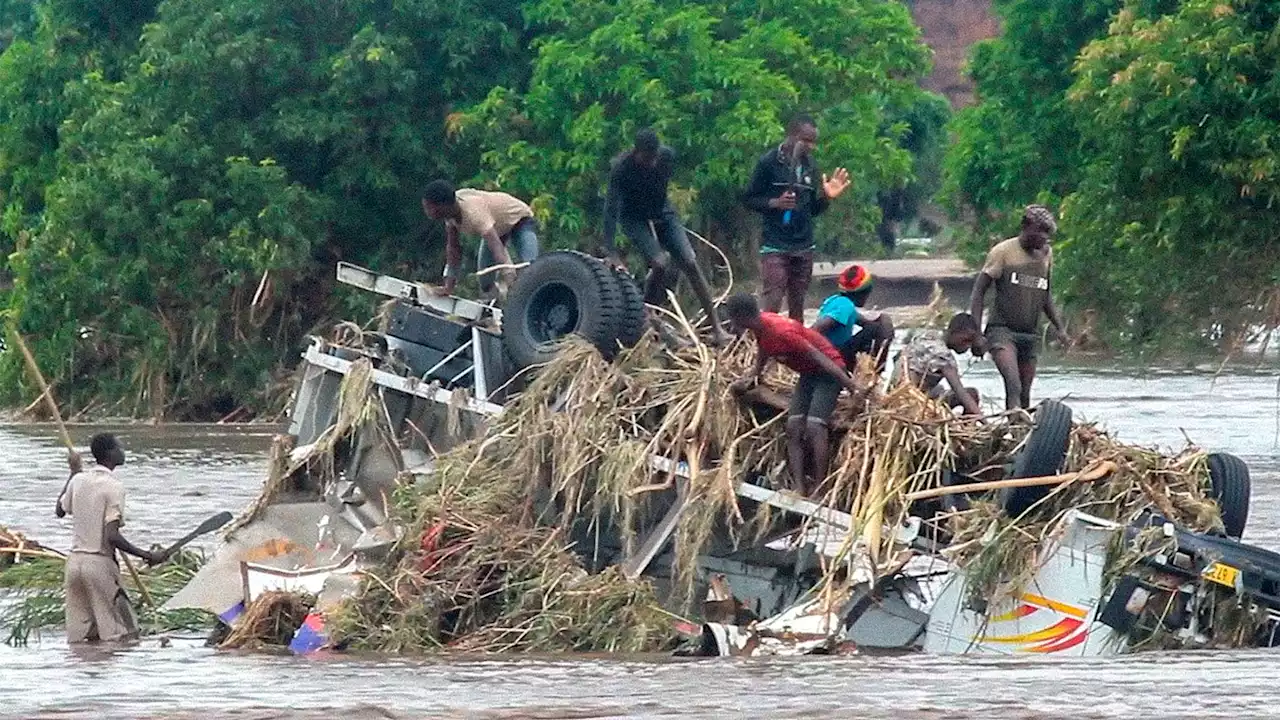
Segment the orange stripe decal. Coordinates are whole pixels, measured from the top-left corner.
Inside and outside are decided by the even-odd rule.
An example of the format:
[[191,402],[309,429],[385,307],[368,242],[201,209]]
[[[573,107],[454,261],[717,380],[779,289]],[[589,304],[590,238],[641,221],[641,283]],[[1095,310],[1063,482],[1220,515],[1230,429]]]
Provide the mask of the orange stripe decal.
[[1035,643],[1047,641],[1051,644],[1062,640],[1079,628],[1083,623],[1079,620],[1066,618],[1051,626],[1034,632],[1011,636],[995,637],[985,635],[980,639],[987,642],[1015,644],[1020,643]]
[[1025,594],[1020,598],[1028,603],[1048,609],[1083,620],[1087,617],[1087,611],[1081,608],[1056,601],[1037,595]]
[[989,622],[1005,622],[1022,618],[1034,613],[1039,609],[1035,607],[1027,604],[1021,604],[1013,610],[994,617],[990,618]]

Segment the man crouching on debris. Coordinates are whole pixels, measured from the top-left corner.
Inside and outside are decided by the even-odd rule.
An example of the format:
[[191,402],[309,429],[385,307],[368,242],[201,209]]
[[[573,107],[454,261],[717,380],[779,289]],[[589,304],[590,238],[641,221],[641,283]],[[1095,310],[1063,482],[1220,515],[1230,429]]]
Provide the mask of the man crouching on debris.
[[[842,354],[821,334],[792,319],[770,312],[761,312],[754,296],[743,293],[730,297],[724,307],[736,330],[750,330],[757,341],[758,349],[753,376],[736,380],[732,387],[736,391],[743,391],[758,382],[772,357],[801,374],[791,398],[786,427],[788,443],[788,463],[794,489],[807,495],[818,490],[827,473],[829,450],[829,425],[842,385],[858,396],[865,392],[846,371]],[[806,463],[813,474],[806,475]]]
[[[897,357],[893,383],[900,382],[904,374],[909,382],[921,388],[930,398],[942,400],[951,408],[960,407],[969,415],[981,415],[978,391],[963,386],[953,352],[960,354],[970,351],[980,335],[977,323],[969,313],[959,313],[952,317],[944,334],[936,330],[922,330],[915,333]],[[950,393],[941,383],[945,379],[950,388]]]
[[82,472],[79,455],[70,455],[69,464],[73,473],[56,504],[55,513],[60,518],[68,514],[72,516],[72,547],[65,568],[65,596],[66,630],[69,643],[82,643],[97,640],[112,642],[136,638],[139,633],[137,622],[120,582],[120,571],[115,554],[117,550],[133,555],[154,566],[166,560],[164,552],[148,552],[137,547],[121,536],[120,527],[123,523],[124,489],[112,470],[125,462],[123,451],[113,434],[98,434],[91,439],[91,452],[97,464]]
[[839,349],[848,368],[856,370],[857,357],[863,354],[871,356],[878,372],[883,372],[895,331],[891,320],[886,314],[865,309],[874,284],[871,273],[860,265],[851,265],[838,276],[836,281],[840,292],[827,298],[820,308],[818,318],[811,327],[822,334]]

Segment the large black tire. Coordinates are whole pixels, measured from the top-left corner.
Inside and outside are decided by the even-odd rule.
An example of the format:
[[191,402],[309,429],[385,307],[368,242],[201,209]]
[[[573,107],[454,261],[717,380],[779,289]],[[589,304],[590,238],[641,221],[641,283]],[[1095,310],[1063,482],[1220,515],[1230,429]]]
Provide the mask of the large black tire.
[[[1067,454],[1072,425],[1072,412],[1068,406],[1053,400],[1045,400],[1035,409],[1034,426],[1021,450],[1014,461],[1013,478],[1035,477],[1057,474],[1061,469]],[[1051,490],[1049,486],[1006,489],[1002,494],[1002,505],[1010,516],[1017,517],[1046,496]]]
[[1251,493],[1251,480],[1247,465],[1238,457],[1224,453],[1215,453],[1208,456],[1208,464],[1211,484],[1209,493],[1219,504],[1222,519],[1227,536],[1238,539],[1242,537],[1248,518]]
[[614,267],[613,272],[620,290],[623,306],[618,330],[617,341],[622,347],[627,348],[634,346],[642,338],[646,328],[646,313],[643,292],[636,280],[625,270]]
[[623,311],[622,294],[613,273],[604,263],[585,254],[571,251],[557,251],[539,257],[519,275],[509,294],[503,313],[503,342],[512,361],[521,368],[548,362],[555,354],[557,341],[570,334],[579,334],[608,356],[615,348]]

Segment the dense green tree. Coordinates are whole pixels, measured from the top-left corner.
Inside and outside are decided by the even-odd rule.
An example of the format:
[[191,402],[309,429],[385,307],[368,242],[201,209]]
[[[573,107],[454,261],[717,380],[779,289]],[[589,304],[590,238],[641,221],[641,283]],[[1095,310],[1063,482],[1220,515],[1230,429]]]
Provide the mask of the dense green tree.
[[[267,387],[267,372],[294,357],[301,334],[326,315],[333,259],[427,259],[416,189],[433,174],[474,173],[477,162],[461,153],[443,155],[444,119],[454,106],[477,101],[494,82],[517,83],[526,71],[516,7],[499,0],[469,0],[447,6],[428,0],[393,3],[301,0],[209,2],[202,0],[167,0],[159,5],[121,79],[90,71],[77,83],[90,101],[56,129],[56,179],[42,193],[48,204],[36,221],[23,224],[31,239],[12,259],[17,277],[10,310],[39,342],[41,361],[64,382],[63,398],[80,407],[97,397],[124,399],[123,412],[187,415],[229,410],[248,393]],[[11,389],[22,370],[10,356],[0,368]],[[41,92],[56,94],[27,64],[27,79]],[[53,34],[76,32],[70,21],[51,26]]]
[[[919,217],[922,206],[940,190],[943,173],[942,166],[946,144],[945,128],[950,115],[950,106],[944,97],[930,93],[921,93],[903,108],[890,107],[886,109],[887,121],[885,133],[897,139],[898,145],[911,154],[913,161],[911,177],[878,189],[876,199],[881,211],[881,222],[877,229],[877,234],[893,232],[894,227]],[[922,232],[931,233],[935,230],[922,223]],[[887,236],[882,238],[882,242],[889,240]]]
[[842,225],[854,214],[868,232],[879,212],[872,200],[874,188],[902,183],[910,174],[912,158],[896,141],[905,128],[882,134],[886,105],[906,105],[920,93],[914,82],[927,67],[927,53],[904,5],[883,0],[724,0],[694,3],[673,0],[534,0],[525,4],[526,15],[537,33],[537,56],[528,85],[500,85],[480,104],[455,119],[462,141],[488,147],[480,180],[527,196],[556,233],[557,244],[576,245],[596,228],[602,189],[610,157],[630,146],[635,129],[652,125],[680,155],[677,179],[687,212],[713,230],[716,240],[741,259],[750,255],[739,234],[742,214],[735,200],[760,153],[780,138],[783,122],[798,108],[815,112],[821,127],[820,157],[825,167],[848,166],[865,202],[846,205]]
[[35,26],[35,10],[30,0],[0,0],[0,53],[16,39],[28,36]]
[[986,250],[989,232],[1009,234],[1016,225],[1016,215],[1009,221],[1008,212],[1036,200],[1055,204],[1077,184],[1082,163],[1079,127],[1067,104],[1066,93],[1072,82],[1072,65],[1082,46],[1105,33],[1108,20],[1123,0],[995,0],[994,7],[1001,17],[1004,31],[1000,37],[978,43],[973,49],[968,70],[975,82],[978,104],[957,113],[951,123],[953,140],[946,153],[944,195],[956,213],[973,216],[978,233],[966,250],[975,255]]
[[1280,4],[1255,0],[1187,0],[1168,15],[1146,16],[1142,3],[1132,3],[1117,15],[1106,38],[1089,45],[1081,55],[1070,95],[1076,123],[1086,143],[1081,182],[1064,206],[1068,236],[1059,267],[1074,305],[1095,309],[1131,342],[1143,344],[1187,334],[1218,340],[1237,341],[1240,330],[1258,324],[1276,326],[1280,251]]
[[[783,120],[798,108],[820,114],[825,165],[848,165],[859,184],[828,221],[819,241],[832,248],[848,246],[848,228],[869,231],[878,217],[874,192],[912,182],[931,117],[915,111],[932,103],[915,85],[928,56],[903,5],[887,0],[712,1],[691,4],[667,0],[468,0],[448,5],[429,0],[277,0],[33,0],[8,0],[0,9],[14,40],[0,55],[0,222],[13,285],[2,297],[9,315],[34,342],[40,362],[59,383],[59,397],[78,409],[102,401],[110,412],[205,418],[245,402],[262,407],[271,372],[291,364],[302,336],[333,315],[332,261],[347,258],[405,274],[436,265],[438,230],[421,219],[416,190],[431,177],[472,178],[529,196],[560,245],[575,245],[595,227],[606,165],[641,125],[654,124],[682,154],[679,197],[692,214],[736,232],[743,213],[736,199],[758,154],[779,137]],[[18,358],[0,355],[0,380],[9,400],[29,392]]]
[[57,176],[57,153],[64,124],[80,111],[93,106],[95,89],[104,81],[118,81],[135,51],[141,27],[154,14],[154,0],[133,0],[118,2],[71,0],[48,0],[38,3],[5,0],[0,9],[13,24],[14,40],[0,55],[0,214],[0,255],[8,256],[20,234],[37,224],[44,205],[44,192]]

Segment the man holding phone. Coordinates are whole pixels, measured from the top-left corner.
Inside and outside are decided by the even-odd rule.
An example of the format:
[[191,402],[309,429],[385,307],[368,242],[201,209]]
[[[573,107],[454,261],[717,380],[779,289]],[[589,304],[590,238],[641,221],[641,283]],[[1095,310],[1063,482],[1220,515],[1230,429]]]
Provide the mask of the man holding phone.
[[789,317],[802,323],[805,298],[812,276],[814,241],[814,218],[826,210],[830,201],[844,192],[851,184],[845,168],[837,168],[830,178],[820,173],[811,155],[819,138],[815,120],[807,115],[797,115],[788,123],[784,142],[760,157],[742,201],[746,206],[762,214],[763,236],[761,248],[761,306],[766,312],[779,312],[785,294]]

